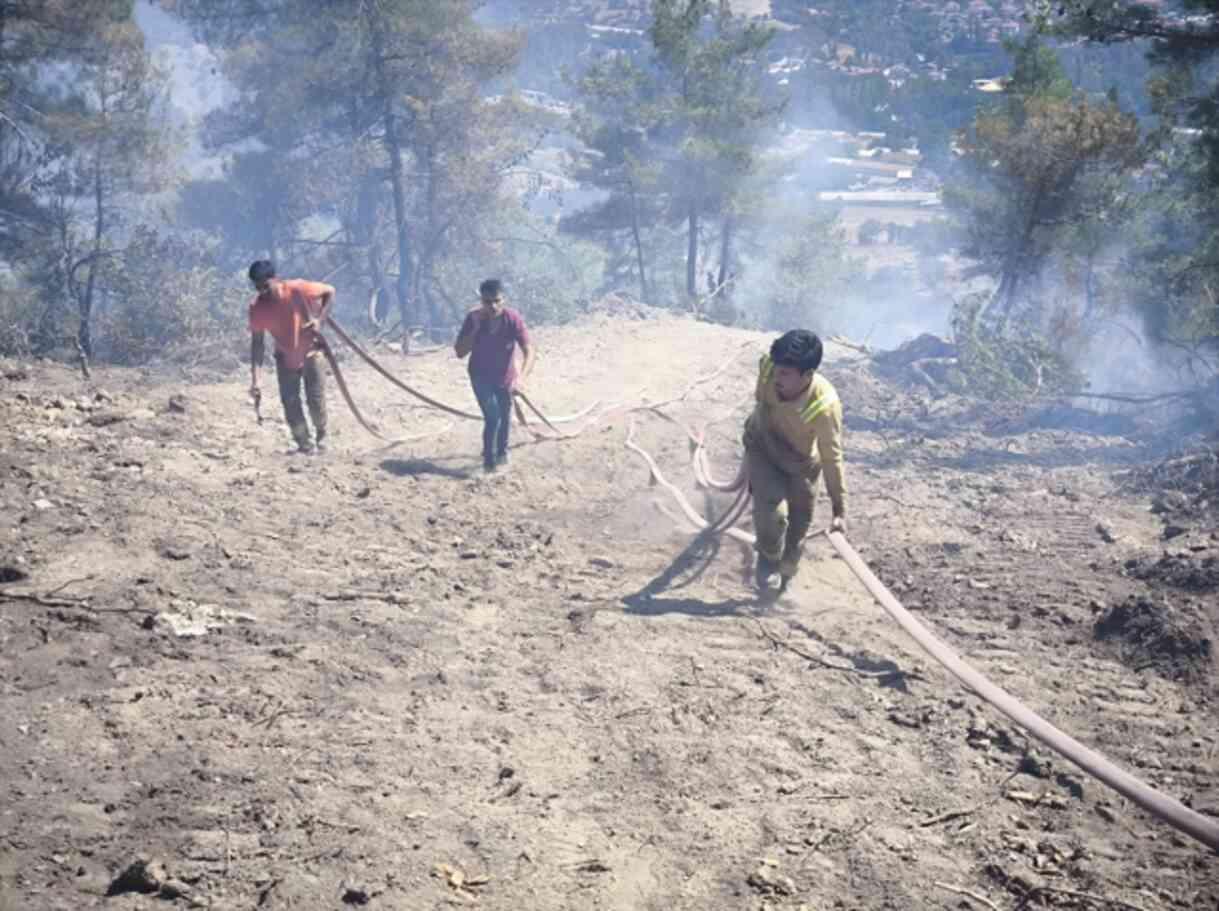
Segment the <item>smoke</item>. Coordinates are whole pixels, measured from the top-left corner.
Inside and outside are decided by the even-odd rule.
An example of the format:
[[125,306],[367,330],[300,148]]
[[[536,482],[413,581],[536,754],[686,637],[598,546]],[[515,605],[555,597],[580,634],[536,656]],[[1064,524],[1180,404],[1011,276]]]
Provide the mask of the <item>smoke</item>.
[[221,161],[203,149],[200,132],[203,119],[209,112],[222,107],[232,98],[234,89],[221,72],[219,59],[213,50],[193,39],[186,25],[149,0],[141,0],[135,6],[135,21],[144,33],[146,45],[156,63],[166,72],[170,121],[186,136],[186,148],[180,163],[189,178],[214,177],[219,175]]

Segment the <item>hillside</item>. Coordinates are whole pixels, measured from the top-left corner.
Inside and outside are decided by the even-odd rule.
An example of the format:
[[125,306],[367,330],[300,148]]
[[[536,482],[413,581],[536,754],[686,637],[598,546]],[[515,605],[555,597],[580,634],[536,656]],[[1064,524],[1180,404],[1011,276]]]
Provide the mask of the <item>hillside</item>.
[[[97,369],[91,382],[52,362],[0,363],[0,573],[0,846],[0,909],[82,909],[136,909],[168,906],[119,875],[141,856],[176,906],[226,908],[743,909],[944,909],[993,907],[1201,909],[1219,901],[1215,858],[1045,751],[955,682],[897,631],[823,542],[778,604],[760,603],[748,588],[749,554],[738,545],[692,539],[658,509],[645,465],[623,446],[630,421],[670,477],[690,483],[682,432],[650,411],[611,411],[573,439],[536,441],[518,426],[508,472],[484,477],[478,469],[477,427],[415,406],[362,366],[347,362],[353,391],[372,417],[412,440],[387,447],[363,433],[331,392],[335,447],[322,458],[293,457],[274,401],[259,426],[245,401],[246,374],[198,367],[189,375]],[[831,343],[825,369],[846,401],[853,541],[908,606],[978,667],[1060,726],[1196,809],[1219,816],[1214,657],[1198,644],[1214,636],[1217,536],[1201,521],[1167,531],[1143,492],[1124,488],[1115,471],[1147,460],[1150,450],[1103,427],[1077,431],[1046,408],[998,414],[963,402],[924,399],[882,378],[862,353]],[[694,424],[709,421],[717,473],[734,469],[762,335],[641,311],[646,319],[598,317],[536,333],[542,357],[531,390],[552,414],[602,402],[673,402],[663,412]],[[466,408],[473,404],[459,363],[444,351],[389,362],[422,389]]]

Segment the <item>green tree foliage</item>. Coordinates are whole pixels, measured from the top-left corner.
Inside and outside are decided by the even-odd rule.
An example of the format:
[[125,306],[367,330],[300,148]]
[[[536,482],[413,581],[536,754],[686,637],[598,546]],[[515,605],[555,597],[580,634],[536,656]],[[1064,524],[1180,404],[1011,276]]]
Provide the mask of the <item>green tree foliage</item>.
[[1219,29],[1219,3],[1214,0],[1185,0],[1169,7],[1118,0],[1065,0],[1037,3],[1038,25],[1047,32],[1102,45],[1131,43],[1147,50],[1152,69],[1147,88],[1159,124],[1153,135],[1155,147],[1140,211],[1139,229],[1123,262],[1130,302],[1141,314],[1152,338],[1189,350],[1219,348],[1219,193]]
[[794,214],[770,223],[765,247],[756,251],[765,257],[766,269],[753,270],[755,276],[745,297],[746,317],[749,323],[778,330],[804,326],[825,332],[835,326],[852,303],[851,287],[862,266],[848,259],[846,242],[838,225],[836,213]]
[[49,118],[51,133],[66,151],[51,185],[60,200],[59,214],[63,220],[60,249],[62,278],[78,314],[78,344],[89,355],[93,350],[91,322],[98,300],[109,291],[103,282],[104,262],[127,242],[122,233],[130,213],[136,209],[140,198],[164,189],[170,180],[171,136],[156,104],[164,76],[152,65],[144,49],[142,33],[133,21],[106,24],[75,76],[76,101]]
[[243,283],[214,266],[212,252],[207,246],[140,224],[133,227],[123,248],[103,261],[100,280],[110,292],[111,302],[99,318],[99,354],[112,363],[143,364],[169,359],[186,364],[206,362],[236,366],[239,352],[249,349],[244,310],[250,296]]
[[[614,54],[591,67],[578,82],[584,109],[575,123],[585,149],[574,156],[572,176],[606,195],[603,200],[571,218],[565,228],[579,234],[608,237],[612,246],[611,269],[633,273],[645,300],[657,299],[667,287],[654,272],[670,269],[669,245],[652,230],[660,223],[681,230],[685,237],[683,275],[677,295],[691,305],[699,298],[702,274],[710,261],[708,222],[718,223],[718,269],[712,272],[715,288],[727,282],[739,211],[739,193],[755,169],[763,129],[775,121],[781,106],[764,98],[759,85],[764,52],[773,37],[768,28],[733,17],[728,3],[708,0],[655,0],[649,32],[650,58],[640,62]],[[649,263],[648,249],[660,253],[660,262]]]
[[997,283],[991,304],[978,310],[978,318],[992,317],[1005,326],[1011,318],[1039,328],[1046,302],[1040,281],[1074,239],[1084,237],[1087,226],[1115,222],[1131,170],[1143,160],[1137,121],[1109,100],[1098,102],[1075,96],[1054,55],[1034,38],[1016,48],[1013,75],[1001,104],[980,113],[959,140],[963,161],[962,178],[945,189],[945,203],[958,218],[965,233],[961,252],[977,262],[977,273],[990,275]]
[[75,95],[64,84],[45,78],[49,66],[69,64],[85,57],[106,25],[130,18],[131,0],[0,0],[0,257],[10,263],[22,261],[32,246],[54,231],[44,187],[45,176],[67,149],[55,145],[47,118],[75,100]]
[[[346,265],[372,290],[392,288],[404,326],[440,320],[439,261],[458,245],[479,242],[479,215],[501,203],[499,192],[506,171],[524,157],[545,130],[514,100],[485,98],[485,86],[514,68],[522,41],[519,35],[485,29],[473,20],[477,4],[468,0],[375,0],[266,4],[252,0],[181,0],[175,8],[206,38],[225,48],[225,73],[242,91],[241,103],[210,118],[207,137],[212,148],[255,147],[232,158],[225,181],[251,206],[263,199],[252,229],[266,244],[256,251],[274,254],[288,267],[304,263]],[[323,240],[306,234],[304,221],[321,217],[338,228]],[[218,210],[202,211],[202,226],[213,227]],[[211,186],[202,186],[191,199],[210,193]]]
[[570,155],[568,172],[574,180],[603,194],[602,198],[561,221],[562,230],[571,235],[597,238],[609,251],[606,280],[611,284],[637,279],[641,301],[653,302],[653,289],[649,282],[650,263],[655,257],[654,233],[664,211],[659,167],[657,83],[641,66],[624,55],[611,55],[595,63],[577,82],[583,105],[574,116],[573,127],[580,144]]
[[132,3],[90,2],[0,3],[0,84],[3,88],[0,112],[0,255],[25,285],[25,334],[36,351],[63,344],[71,322],[75,321],[75,342],[87,353],[93,352],[92,320],[97,305],[110,295],[102,279],[105,261],[123,247],[126,216],[146,196],[166,186],[169,136],[157,104],[162,80],[145,52],[142,34],[131,18]]
[[[691,300],[698,296],[702,219],[729,215],[734,193],[753,170],[763,127],[775,120],[779,109],[767,104],[757,88],[760,56],[773,36],[769,29],[734,18],[727,0],[655,0],[650,35],[665,91],[658,100],[661,140],[668,153],[662,159],[662,179],[666,192],[669,220],[685,225],[687,239],[685,293]],[[714,24],[709,31],[704,23],[709,17]]]

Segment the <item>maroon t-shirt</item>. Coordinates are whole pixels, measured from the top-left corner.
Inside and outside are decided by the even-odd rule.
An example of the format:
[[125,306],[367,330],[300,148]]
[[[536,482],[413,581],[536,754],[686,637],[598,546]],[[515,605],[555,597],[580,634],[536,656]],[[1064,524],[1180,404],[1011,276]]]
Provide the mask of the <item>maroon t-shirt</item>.
[[[469,372],[472,378],[500,386],[510,386],[515,382],[517,374],[514,356],[516,345],[528,346],[528,333],[523,319],[518,312],[510,308],[503,308],[499,314],[484,324],[475,340],[469,356]],[[467,315],[461,331],[462,336],[473,331],[477,311]]]

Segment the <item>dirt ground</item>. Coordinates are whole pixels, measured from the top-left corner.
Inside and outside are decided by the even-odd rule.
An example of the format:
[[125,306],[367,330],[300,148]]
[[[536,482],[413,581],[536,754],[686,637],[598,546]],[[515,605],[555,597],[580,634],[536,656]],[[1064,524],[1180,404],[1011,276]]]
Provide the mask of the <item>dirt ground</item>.
[[[612,412],[569,441],[536,441],[517,427],[509,470],[485,477],[478,466],[478,426],[425,410],[349,359],[354,394],[375,420],[414,440],[387,447],[360,430],[331,389],[334,446],[324,457],[292,456],[269,377],[265,424],[255,424],[239,369],[170,374],[95,369],[92,381],[51,362],[0,366],[0,909],[294,908],[677,909],[1204,909],[1219,905],[1219,866],[1213,853],[1160,824],[1037,744],[953,680],[900,633],[821,540],[784,598],[761,603],[748,587],[749,554],[740,544],[698,540],[674,526],[640,459],[624,447],[627,426],[690,491],[689,449],[680,432],[650,412]],[[1121,469],[1157,456],[1135,440],[1063,428],[1052,408],[1005,415],[914,395],[876,377],[863,355],[833,344],[824,369],[846,401],[852,540],[903,601],[978,668],[1072,734],[1201,812],[1219,817],[1219,750],[1213,653],[1219,537],[1205,520],[1168,525],[1143,491],[1123,487]],[[665,412],[710,428],[717,474],[733,472],[763,336],[677,318],[601,318],[536,333],[542,357],[530,390],[548,412],[572,412],[593,401],[656,402],[687,394]],[[389,362],[435,396],[472,408],[461,363],[443,351]]]

